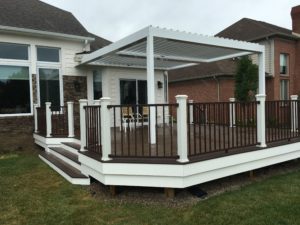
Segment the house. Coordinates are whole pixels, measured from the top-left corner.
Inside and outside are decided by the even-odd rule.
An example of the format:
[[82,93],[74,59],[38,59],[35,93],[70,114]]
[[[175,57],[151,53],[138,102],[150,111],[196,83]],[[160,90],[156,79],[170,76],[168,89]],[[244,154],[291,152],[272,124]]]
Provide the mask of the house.
[[[298,62],[300,51],[299,31],[300,18],[299,14],[300,10],[300,6],[297,6],[292,9],[291,13],[293,26],[292,30],[280,27],[264,22],[246,18],[241,19],[217,34],[216,36],[232,39],[257,43],[264,45],[266,50],[266,91],[268,100],[287,100],[292,95],[298,95],[300,91],[300,82],[298,74],[300,73]],[[234,70],[229,74],[225,67],[222,71],[219,65],[203,65],[199,64],[191,68],[175,70],[169,72],[169,90],[172,95],[170,95],[170,101],[175,101],[171,97],[177,93],[194,93],[192,99],[196,101],[227,101],[229,97],[234,97],[234,82],[233,78]],[[220,87],[219,98],[215,91],[210,91],[208,95],[198,94],[196,90],[219,90]],[[252,56],[253,63],[257,63],[257,56]],[[222,80],[214,79],[219,76]],[[229,63],[226,67],[230,68]],[[218,72],[216,77],[216,69]],[[221,89],[224,85],[224,90]]]
[[[52,102],[52,107],[66,106],[67,101],[78,102],[79,99],[88,99],[90,105],[94,100],[104,96],[111,96],[114,104],[127,103],[147,103],[145,82],[146,78],[141,70],[135,68],[126,70],[115,67],[111,68],[98,66],[78,67],[80,57],[86,53],[92,52],[109,44],[109,41],[88,32],[72,14],[38,0],[30,0],[26,1],[18,0],[1,0],[0,11],[0,134],[31,134],[33,130],[33,105],[38,104],[44,106],[47,101]],[[163,87],[156,90],[158,103],[162,103],[166,100],[164,88],[168,85],[163,85]],[[155,78],[163,84],[165,79],[163,72],[157,72],[161,74]]]
[[[265,102],[265,46],[255,43],[206,36],[156,27],[148,26],[116,42],[111,43],[86,31],[71,14],[36,0],[25,1],[17,0],[1,0],[0,29],[0,79],[1,129],[7,129],[4,138],[13,138],[13,134],[26,135],[23,129],[30,131],[34,123],[33,141],[43,149],[38,156],[48,165],[73,184],[89,185],[92,177],[115,190],[115,186],[134,186],[166,188],[166,193],[173,196],[175,188],[184,188],[212,180],[298,158],[300,153],[298,122],[299,108],[297,99],[287,101],[283,111],[280,102]],[[256,55],[259,69],[259,84],[257,101],[246,104],[235,102],[187,103],[188,95],[176,95],[176,103],[168,103],[167,76],[168,71],[191,66],[201,62],[222,67],[222,61],[232,63],[231,58],[246,55]]]

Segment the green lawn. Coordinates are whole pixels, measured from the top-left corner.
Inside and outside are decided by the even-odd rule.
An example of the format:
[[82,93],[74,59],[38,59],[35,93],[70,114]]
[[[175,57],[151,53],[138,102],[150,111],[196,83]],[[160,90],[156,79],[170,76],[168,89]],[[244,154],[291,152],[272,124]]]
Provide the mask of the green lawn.
[[55,225],[62,224],[78,224],[82,225],[103,224],[171,224],[212,224],[216,225],[225,224],[236,224],[241,225],[245,224],[258,225],[268,224],[272,225],[281,224],[300,224],[300,171],[273,177],[261,182],[255,182],[236,191],[228,192],[187,206],[177,207],[169,207],[163,204],[155,204],[129,203],[115,201],[101,201],[101,199],[92,197],[87,187],[83,187],[71,185],[46,165],[34,154],[0,155],[0,224],[34,224],[38,225],[51,224]]

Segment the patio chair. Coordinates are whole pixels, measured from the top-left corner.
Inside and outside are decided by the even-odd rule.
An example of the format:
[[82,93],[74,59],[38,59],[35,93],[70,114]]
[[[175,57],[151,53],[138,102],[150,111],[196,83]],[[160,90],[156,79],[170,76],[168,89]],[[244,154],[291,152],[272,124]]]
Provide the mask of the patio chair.
[[132,109],[132,107],[122,107],[121,110],[121,123],[122,123],[120,127],[120,131],[122,130],[121,126],[123,126],[123,128],[125,131],[126,132],[129,125],[129,130],[131,131],[133,126],[134,120]]
[[149,113],[149,108],[145,106],[142,107],[142,111],[141,113],[137,113],[135,117],[138,127],[139,126],[143,125],[141,124],[145,125],[148,125]]

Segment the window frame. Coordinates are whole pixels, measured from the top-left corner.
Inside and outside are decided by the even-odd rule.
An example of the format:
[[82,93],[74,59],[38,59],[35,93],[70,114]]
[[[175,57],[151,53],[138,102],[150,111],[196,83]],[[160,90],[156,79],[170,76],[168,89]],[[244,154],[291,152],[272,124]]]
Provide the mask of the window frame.
[[64,106],[64,101],[63,84],[63,79],[61,71],[62,71],[61,67],[59,67],[51,65],[37,65],[37,73],[36,77],[37,87],[37,97],[38,105],[41,107],[45,107],[41,105],[40,90],[40,69],[53,69],[58,70],[59,74],[59,82],[60,100],[60,106]]
[[[289,54],[287,53],[280,53],[279,56],[279,72],[280,76],[289,76]],[[286,57],[285,60],[286,58],[286,73],[281,73],[281,57],[282,55]]]
[[[280,100],[283,101],[289,100],[289,93],[290,87],[290,83],[289,79],[280,79]],[[283,99],[282,96],[282,84],[283,82],[287,82],[287,99]]]
[[[29,75],[29,80],[30,98],[30,113],[22,113],[4,114],[0,114],[0,118],[5,117],[16,117],[29,116],[33,116],[33,93],[32,86],[33,88],[32,79],[32,69],[30,63],[31,62],[24,62],[26,60],[22,60],[23,62],[12,62],[17,60],[10,61],[12,60],[4,60],[0,59],[0,66],[5,66],[28,67]],[[18,61],[20,61],[19,59]]]
[[92,94],[93,98],[92,99],[93,101],[98,100],[100,99],[95,99],[95,95],[94,80],[94,73],[95,71],[100,72],[101,76],[101,82],[102,96],[103,98],[103,75],[102,70],[98,69],[93,69],[92,72]]
[[22,62],[30,63],[31,61],[31,56],[30,52],[31,54],[30,44],[17,43],[13,42],[6,42],[0,41],[0,43],[13,44],[18,45],[22,45],[27,46],[28,59],[12,59],[4,58],[0,58],[0,62],[16,63],[24,63]]
[[[36,62],[40,64],[45,64],[50,65],[48,64],[58,65],[56,64],[60,65],[62,61],[61,50],[61,48],[59,47],[48,46],[36,45],[35,48],[36,58]],[[38,58],[38,48],[44,48],[53,49],[57,49],[58,51],[59,56],[59,60],[58,62],[46,61],[39,61]]]
[[[40,84],[39,79],[40,81],[39,69],[57,69],[59,72],[59,80],[60,100],[60,106],[64,106],[64,91],[63,84],[62,65],[62,49],[59,47],[51,46],[47,46],[37,45],[35,46],[36,60],[36,77],[37,95],[37,99],[38,105],[42,107],[41,105],[40,90]],[[59,62],[58,62],[38,61],[38,48],[47,48],[58,49],[59,51]]]

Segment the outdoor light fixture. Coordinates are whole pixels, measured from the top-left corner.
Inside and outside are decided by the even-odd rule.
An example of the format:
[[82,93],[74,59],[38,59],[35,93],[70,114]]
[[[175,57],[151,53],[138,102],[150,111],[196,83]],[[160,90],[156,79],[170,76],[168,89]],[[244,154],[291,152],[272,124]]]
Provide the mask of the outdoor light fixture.
[[157,82],[157,86],[159,89],[163,88],[163,83],[160,81]]
[[74,81],[73,83],[75,91],[77,92],[81,92],[81,86],[79,82],[78,81]]

